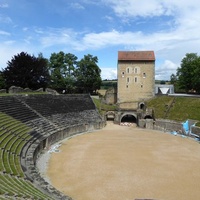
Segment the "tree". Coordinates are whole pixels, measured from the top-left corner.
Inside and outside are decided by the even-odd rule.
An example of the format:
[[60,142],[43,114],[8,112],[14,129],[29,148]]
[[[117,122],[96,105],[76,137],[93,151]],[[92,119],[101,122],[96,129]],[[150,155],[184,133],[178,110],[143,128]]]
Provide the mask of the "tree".
[[173,84],[174,86],[174,91],[177,92],[181,92],[181,91],[178,84],[178,79],[176,75],[175,74],[171,74],[170,79],[170,84]]
[[5,89],[6,85],[5,87],[5,79],[4,79],[2,71],[0,71],[0,89]]
[[97,89],[100,89],[101,83],[102,82],[100,74],[101,74],[101,71],[97,64],[98,62],[98,58],[89,54],[87,55],[85,55],[83,59],[82,59],[78,62],[76,70],[76,74],[77,86],[80,92],[89,92],[91,93],[95,91],[95,93]]
[[183,89],[187,92],[191,91],[191,90],[195,91],[200,92],[200,57],[195,53],[189,53],[182,59],[181,64],[181,65],[177,70],[177,76],[179,88]]
[[48,63],[47,59],[43,58],[42,54],[39,54],[39,57],[37,58],[28,54],[24,52],[21,52],[21,53],[14,56],[11,60],[12,61],[8,61],[7,66],[3,71],[2,74],[5,80],[5,84],[7,89],[11,86],[18,86],[24,88],[29,88],[34,90],[43,87],[43,88],[47,87],[49,79],[48,67]]
[[175,84],[177,80],[177,76],[175,74],[171,74],[170,78],[170,82],[171,84]]
[[65,91],[67,92],[65,93],[73,93],[75,90],[75,81],[74,72],[77,62],[77,57],[74,55],[70,53],[65,54],[65,53],[61,51],[58,53],[52,53],[49,62],[49,67],[51,75],[51,84],[52,88],[53,88],[60,92]]

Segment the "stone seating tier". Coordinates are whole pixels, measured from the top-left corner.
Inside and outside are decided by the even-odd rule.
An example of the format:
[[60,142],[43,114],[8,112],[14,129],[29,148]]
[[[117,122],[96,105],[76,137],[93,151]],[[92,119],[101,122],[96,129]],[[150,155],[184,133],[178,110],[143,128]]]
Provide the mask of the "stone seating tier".
[[88,124],[94,126],[95,123],[101,123],[102,121],[90,96],[86,95],[31,95],[27,96],[17,95],[15,96],[8,96],[0,97],[0,138],[1,142],[0,149],[0,199],[65,199],[70,200],[70,197],[65,196],[50,185],[43,179],[35,168],[35,164],[38,154],[47,144],[51,144],[67,136],[87,130]]
[[73,95],[39,95],[21,96],[17,96],[18,99],[22,102],[26,104],[34,110],[41,114],[43,116],[50,116],[54,114],[58,114],[73,112],[78,112],[86,110],[90,110],[95,109],[95,106],[90,96],[85,94],[75,94]]
[[[53,199],[45,194],[41,191],[34,187],[31,182],[26,179],[22,170],[20,160],[20,154],[23,147],[32,136],[27,133],[30,129],[30,128],[23,124],[19,121],[17,121],[5,114],[0,112],[0,119],[7,119],[0,121],[0,142],[1,140],[0,147],[0,197],[3,199]],[[10,122],[11,126],[8,122]]]
[[37,114],[32,111],[31,109],[24,105],[14,96],[4,96],[0,97],[0,111],[6,113],[6,114],[11,116],[16,119],[21,121],[24,122],[37,118],[38,118]]

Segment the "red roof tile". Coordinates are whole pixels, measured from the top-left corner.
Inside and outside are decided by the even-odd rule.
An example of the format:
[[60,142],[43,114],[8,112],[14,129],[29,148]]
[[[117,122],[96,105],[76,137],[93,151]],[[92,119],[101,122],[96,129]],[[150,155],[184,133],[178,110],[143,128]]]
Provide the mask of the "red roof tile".
[[154,51],[119,51],[118,54],[118,60],[125,60],[132,61],[130,60],[137,61],[155,61],[155,58]]

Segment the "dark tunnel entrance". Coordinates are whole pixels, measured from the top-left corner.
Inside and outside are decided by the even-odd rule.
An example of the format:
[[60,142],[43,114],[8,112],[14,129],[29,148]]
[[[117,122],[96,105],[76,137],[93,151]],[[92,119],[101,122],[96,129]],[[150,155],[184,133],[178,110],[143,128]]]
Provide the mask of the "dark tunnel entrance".
[[140,103],[139,106],[139,107],[141,110],[145,110],[145,104],[144,103]]
[[137,123],[137,121],[136,117],[130,114],[127,114],[123,116],[121,120],[122,123],[126,122],[131,123]]
[[146,119],[153,119],[153,117],[149,115],[147,115],[143,118]]

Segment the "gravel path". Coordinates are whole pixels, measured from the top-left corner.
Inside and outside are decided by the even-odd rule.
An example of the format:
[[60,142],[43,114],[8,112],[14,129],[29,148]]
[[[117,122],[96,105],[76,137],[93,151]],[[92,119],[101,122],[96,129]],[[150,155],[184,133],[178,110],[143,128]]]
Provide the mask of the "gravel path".
[[193,140],[170,134],[157,131],[135,128],[131,126],[121,126],[112,124],[108,124],[104,129],[76,137],[66,142],[62,141],[61,152],[52,154],[48,164],[47,174],[51,181],[52,185],[62,192],[77,200],[92,200],[96,199],[101,200],[129,200],[140,199],[175,200],[179,199],[184,200],[195,199],[199,199],[200,193],[199,187],[200,185],[200,162],[200,145]]

